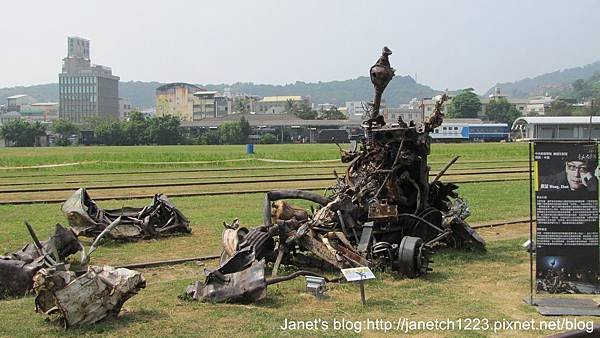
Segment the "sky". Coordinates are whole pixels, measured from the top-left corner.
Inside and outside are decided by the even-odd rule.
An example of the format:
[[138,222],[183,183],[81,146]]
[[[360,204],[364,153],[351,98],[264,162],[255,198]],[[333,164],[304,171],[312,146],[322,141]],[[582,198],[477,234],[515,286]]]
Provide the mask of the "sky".
[[452,1],[264,0],[245,1],[121,0],[51,1],[2,1],[0,60],[0,87],[58,82],[62,59],[67,54],[67,36],[78,36],[90,39],[91,62],[108,66],[124,81],[188,82],[202,84],[245,82],[276,84],[344,80],[368,75],[369,68],[378,58],[384,45],[393,51],[390,60],[398,75],[416,76],[418,82],[439,90],[473,87],[480,95],[497,83],[514,81],[562,69],[585,65],[600,60],[600,1],[589,0],[569,1],[537,1],[515,0],[479,1],[456,0]]

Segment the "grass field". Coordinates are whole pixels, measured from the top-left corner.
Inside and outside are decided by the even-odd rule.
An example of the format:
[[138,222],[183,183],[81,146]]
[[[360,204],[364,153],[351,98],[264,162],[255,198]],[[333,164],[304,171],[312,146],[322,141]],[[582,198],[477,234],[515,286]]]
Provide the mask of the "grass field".
[[[287,145],[255,145],[255,155],[246,155],[244,145],[210,146],[147,146],[125,147],[104,147],[100,146],[86,147],[17,148],[0,148],[0,168],[72,163],[81,163],[77,166],[70,166],[45,170],[63,171],[67,170],[125,168],[140,168],[140,166],[165,167],[190,165],[197,166],[201,164],[186,164],[181,162],[218,161],[236,161],[219,163],[220,166],[225,165],[234,166],[263,164],[259,162],[246,160],[255,158],[266,159],[302,161],[331,160],[339,158],[339,150],[335,144],[291,144]],[[527,159],[527,144],[515,143],[493,143],[488,144],[433,144],[431,153],[430,161],[447,161],[458,154],[466,161],[478,159],[483,160],[512,159],[516,158]],[[157,164],[140,164],[140,162],[166,162]],[[344,149],[348,146],[342,145]],[[204,165],[215,165],[208,163]]]
[[[384,332],[362,329],[335,331],[282,331],[283,320],[325,320],[332,324],[334,320],[360,321],[381,319],[395,321],[402,317],[414,320],[485,318],[489,320],[544,320],[521,300],[528,295],[529,285],[528,255],[519,245],[528,237],[528,224],[519,224],[499,228],[485,229],[480,232],[489,241],[487,253],[446,251],[439,252],[434,258],[434,271],[424,278],[412,280],[402,279],[388,273],[378,272],[376,280],[368,283],[366,288],[368,307],[361,307],[357,286],[349,284],[331,284],[328,299],[318,300],[304,292],[305,283],[303,278],[268,287],[268,298],[255,304],[218,304],[185,302],[178,298],[188,284],[203,277],[202,268],[193,263],[174,266],[141,270],[148,282],[148,287],[127,302],[119,318],[94,325],[64,332],[56,322],[45,320],[33,311],[33,297],[0,301],[0,336],[144,336],[151,337],[174,336],[316,336],[381,336]],[[94,255],[91,263],[117,265],[151,260],[219,254],[222,223],[239,217],[245,226],[261,224],[262,194],[239,195],[190,197],[176,197],[171,200],[192,222],[193,234],[132,243],[107,242]],[[183,146],[179,147],[98,147],[27,149],[0,149],[0,166],[7,167],[104,160],[129,162],[202,161],[246,158],[243,146]],[[528,186],[526,181],[462,184],[459,192],[470,204],[472,215],[469,221],[473,223],[520,218],[528,216]],[[34,226],[40,237],[45,238],[51,233],[53,224],[65,221],[58,204],[33,204],[29,205],[0,205],[0,252],[14,251],[31,240],[21,221],[28,219]],[[527,160],[527,144],[434,144],[430,161],[446,162],[455,155],[462,155],[464,161],[489,160]],[[0,171],[1,176],[70,173],[62,177],[2,178],[0,183],[29,182],[33,185],[51,180],[53,184],[84,177],[76,176],[88,172],[131,171],[175,165],[148,165],[95,162],[86,165],[61,168]],[[334,145],[257,145],[255,157],[291,160],[321,160],[338,158],[338,151]],[[487,337],[491,332],[464,331],[430,332],[419,330],[417,336]],[[240,162],[233,164],[188,164],[180,167],[221,167],[266,165],[254,162]],[[157,181],[190,179],[188,174],[171,173],[146,176]],[[538,336],[552,331],[500,331],[499,336]],[[122,207],[124,201],[100,201],[101,207],[110,208]],[[146,205],[150,200],[128,200],[127,205]],[[266,175],[277,171],[266,169],[249,171]],[[308,168],[289,172],[295,175],[310,173]],[[206,266],[215,266],[217,261],[207,261]],[[133,177],[121,176],[124,182]]]

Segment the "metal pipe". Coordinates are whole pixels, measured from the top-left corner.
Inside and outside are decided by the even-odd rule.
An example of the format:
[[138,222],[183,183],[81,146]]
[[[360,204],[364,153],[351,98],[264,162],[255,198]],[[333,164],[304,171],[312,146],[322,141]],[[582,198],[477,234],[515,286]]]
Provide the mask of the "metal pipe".
[[439,172],[431,182],[430,184],[432,184],[438,181],[441,176],[449,169],[451,165],[455,163],[460,157],[461,156],[456,156]]
[[342,277],[338,277],[333,279],[329,279],[326,277],[313,272],[304,270],[300,270],[286,276],[277,277],[266,280],[266,285],[270,285],[275,284],[281,282],[290,280],[300,276],[313,276],[317,277],[324,278],[326,282],[330,283],[331,282],[338,282],[342,280]]
[[165,260],[148,262],[136,263],[121,265],[116,266],[116,268],[125,268],[129,269],[142,268],[148,268],[161,266],[166,265],[174,265],[183,263],[191,261],[200,261],[207,260],[216,259],[220,258],[220,255],[213,255],[209,256],[204,256],[196,257]]
[[[529,210],[530,216],[529,223],[529,237],[530,243],[533,243],[533,190],[532,183],[533,185],[532,166],[532,148],[533,144],[530,140],[528,149],[529,149],[529,194]],[[529,250],[530,276],[530,305],[534,305],[533,300],[533,248]]]

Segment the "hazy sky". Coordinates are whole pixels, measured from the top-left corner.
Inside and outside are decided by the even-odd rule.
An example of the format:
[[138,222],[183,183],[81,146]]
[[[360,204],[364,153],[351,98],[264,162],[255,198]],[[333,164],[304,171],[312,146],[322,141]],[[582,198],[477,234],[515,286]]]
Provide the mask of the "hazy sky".
[[600,59],[600,1],[528,1],[524,0],[468,1],[357,1],[350,0],[196,1],[163,0],[159,1],[94,0],[80,1],[48,1],[2,0],[0,22],[0,87],[57,82],[62,60],[67,50],[67,36],[80,36],[91,40],[91,58],[93,63],[107,65],[124,81],[132,80],[170,82],[180,81],[205,84],[243,82],[281,84],[299,81],[311,82],[349,79],[368,74],[369,67],[376,61],[384,44],[392,50],[391,62],[397,74],[417,76],[417,81],[437,89],[474,87],[480,94],[498,82],[513,81],[555,70],[588,64]]

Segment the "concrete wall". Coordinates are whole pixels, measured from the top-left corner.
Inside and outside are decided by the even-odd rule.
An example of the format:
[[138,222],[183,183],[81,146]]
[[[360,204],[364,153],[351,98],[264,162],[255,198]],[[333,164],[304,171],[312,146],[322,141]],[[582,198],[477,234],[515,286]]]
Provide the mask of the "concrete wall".
[[97,77],[97,116],[101,118],[110,118],[119,119],[119,105],[118,84],[118,80],[111,78]]

